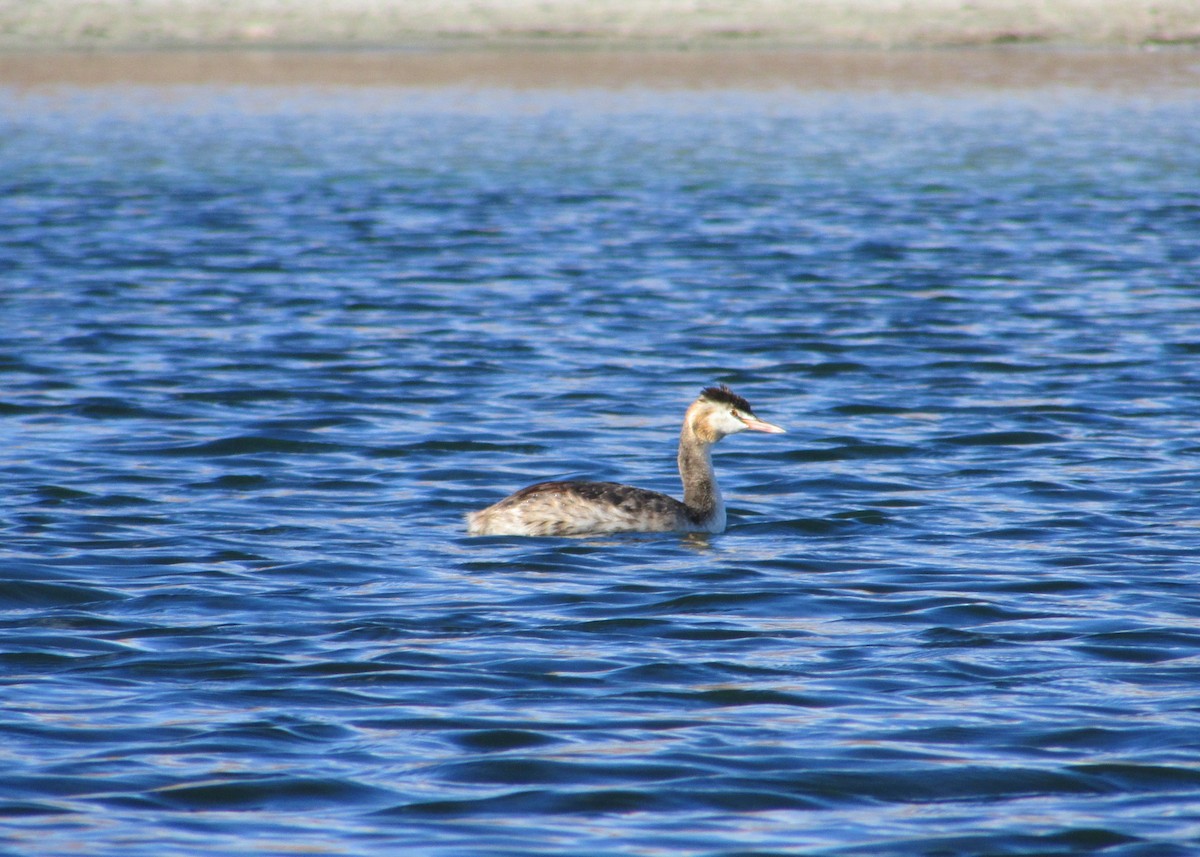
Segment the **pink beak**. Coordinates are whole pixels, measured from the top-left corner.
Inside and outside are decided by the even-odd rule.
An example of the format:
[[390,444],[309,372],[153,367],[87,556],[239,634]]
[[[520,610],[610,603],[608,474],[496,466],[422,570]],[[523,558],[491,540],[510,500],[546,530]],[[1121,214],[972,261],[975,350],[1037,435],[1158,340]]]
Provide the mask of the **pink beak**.
[[744,414],[738,414],[739,418],[744,422],[748,430],[769,433],[786,433],[786,430],[776,425],[761,420],[753,416]]

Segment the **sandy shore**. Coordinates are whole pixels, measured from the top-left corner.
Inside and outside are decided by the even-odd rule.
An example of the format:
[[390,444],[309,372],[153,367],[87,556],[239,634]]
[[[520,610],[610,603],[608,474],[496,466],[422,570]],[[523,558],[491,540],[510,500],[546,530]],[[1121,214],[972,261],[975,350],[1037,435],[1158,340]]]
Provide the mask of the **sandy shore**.
[[502,86],[622,86],[858,89],[1071,86],[1111,89],[1200,88],[1200,0],[335,0],[0,0],[0,84],[15,87],[216,83],[274,85]]
[[1025,44],[1087,46],[1200,45],[1200,3],[1195,0],[336,0],[0,0],[0,50],[255,47],[283,48],[316,47],[334,48],[528,45],[626,46],[913,47]]
[[522,89],[556,87],[708,89],[717,88],[843,90],[892,92],[910,90],[1025,89],[1062,86],[1114,92],[1200,91],[1200,54],[1192,50],[1060,49],[996,48],[892,50],[726,49],[537,49],[354,50],[291,50],[49,51],[0,53],[0,85],[26,89],[131,85],[170,86],[198,84],[290,86],[508,87]]

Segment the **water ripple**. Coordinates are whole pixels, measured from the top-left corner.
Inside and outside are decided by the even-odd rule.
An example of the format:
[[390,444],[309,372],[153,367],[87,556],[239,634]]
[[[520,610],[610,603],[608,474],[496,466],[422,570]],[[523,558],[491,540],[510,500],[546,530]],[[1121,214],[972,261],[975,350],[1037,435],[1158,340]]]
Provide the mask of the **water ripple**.
[[[0,625],[5,761],[0,807],[13,853],[108,855],[319,852],[481,855],[679,853],[1188,855],[1199,847],[1197,556],[1197,237],[1200,116],[1193,101],[1059,92],[963,96],[742,93],[203,90],[164,93],[99,90],[54,97],[0,91],[0,307],[0,466],[9,499],[0,515]],[[468,539],[462,515],[541,478],[615,479],[677,493],[673,450],[683,406],[709,382],[731,384],[789,435],[729,438],[714,454],[731,515],[724,535]]]

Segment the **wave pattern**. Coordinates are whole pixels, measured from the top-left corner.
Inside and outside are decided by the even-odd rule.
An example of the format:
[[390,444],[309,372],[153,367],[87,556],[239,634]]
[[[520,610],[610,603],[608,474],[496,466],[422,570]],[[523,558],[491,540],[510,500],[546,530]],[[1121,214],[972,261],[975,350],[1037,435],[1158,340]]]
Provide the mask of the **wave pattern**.
[[[1197,595],[1200,305],[1200,113],[1193,102],[1057,93],[954,97],[739,93],[179,90],[98,90],[55,97],[6,92],[0,100],[0,474],[5,484],[0,575],[1,805],[9,848],[36,854],[376,853],[483,854],[1192,854],[1200,845],[1200,599]],[[461,516],[541,478],[615,479],[674,493],[673,446],[682,410],[702,385],[726,381],[789,435],[731,438],[716,453],[732,526],[717,538],[466,539]]]

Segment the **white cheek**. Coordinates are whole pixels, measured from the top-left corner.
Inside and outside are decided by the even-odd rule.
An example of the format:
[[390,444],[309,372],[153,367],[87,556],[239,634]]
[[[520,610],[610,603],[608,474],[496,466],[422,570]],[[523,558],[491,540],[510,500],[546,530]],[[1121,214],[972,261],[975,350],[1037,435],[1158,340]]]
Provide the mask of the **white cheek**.
[[731,414],[727,413],[722,415],[719,427],[722,433],[726,435],[736,434],[747,429],[747,425]]

